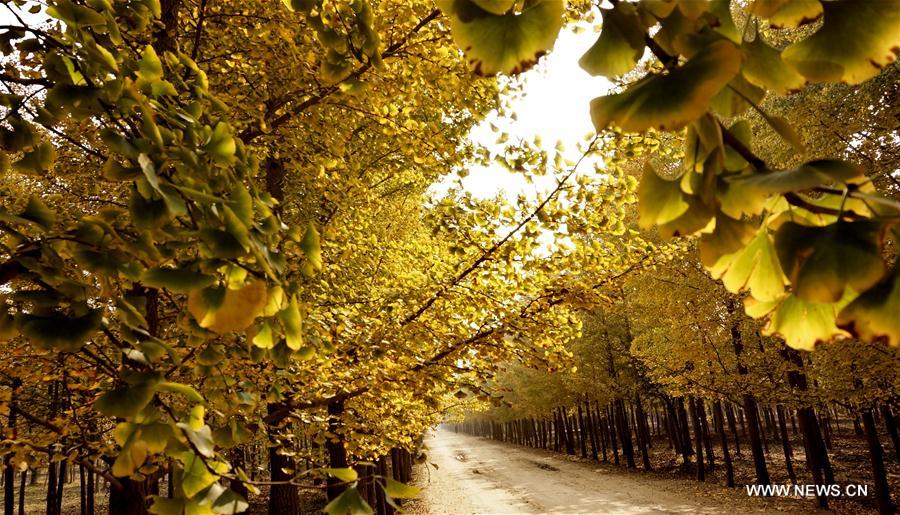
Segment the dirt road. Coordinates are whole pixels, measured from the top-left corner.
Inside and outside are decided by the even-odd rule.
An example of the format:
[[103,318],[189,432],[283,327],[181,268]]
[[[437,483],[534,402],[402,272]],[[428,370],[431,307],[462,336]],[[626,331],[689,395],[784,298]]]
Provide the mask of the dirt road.
[[504,444],[438,429],[426,439],[429,460],[439,467],[419,470],[418,483],[423,489],[422,499],[414,504],[412,511],[437,515],[472,514],[586,513],[593,514],[646,514],[673,513],[677,514],[798,513],[807,512],[807,505],[786,499],[775,501],[747,497],[742,490],[726,488],[684,480],[651,477],[637,473],[628,473],[617,467],[569,460],[556,454]]

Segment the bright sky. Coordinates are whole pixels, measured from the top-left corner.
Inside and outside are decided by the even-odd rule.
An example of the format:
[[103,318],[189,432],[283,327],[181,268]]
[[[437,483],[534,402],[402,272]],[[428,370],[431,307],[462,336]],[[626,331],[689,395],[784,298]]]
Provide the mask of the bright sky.
[[[594,131],[589,114],[589,100],[607,93],[612,84],[603,77],[592,77],[579,67],[578,60],[587,51],[597,38],[592,26],[585,24],[578,33],[570,26],[562,31],[551,53],[543,58],[536,67],[522,75],[522,90],[510,104],[510,112],[516,112],[518,120],[500,119],[494,112],[471,131],[469,138],[491,149],[499,149],[496,140],[498,135],[491,130],[491,122],[510,134],[510,143],[518,138],[530,140],[539,135],[544,149],[552,150],[560,140],[565,148],[565,157],[574,160],[580,157],[575,146]],[[469,175],[462,179],[463,188],[481,198],[495,197],[499,192],[512,201],[520,193],[532,197],[555,186],[554,177],[550,175],[536,177],[533,183],[529,183],[523,176],[509,172],[498,165],[488,167],[480,166],[470,168]],[[446,183],[436,187],[437,191],[448,188],[451,184]],[[450,175],[448,183],[456,183],[460,178]]]

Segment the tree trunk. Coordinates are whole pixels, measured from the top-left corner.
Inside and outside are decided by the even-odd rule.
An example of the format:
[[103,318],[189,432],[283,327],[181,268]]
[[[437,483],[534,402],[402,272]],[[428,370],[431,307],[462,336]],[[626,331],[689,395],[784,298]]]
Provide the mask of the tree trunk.
[[728,487],[735,487],[733,466],[728,446],[728,438],[724,429],[723,416],[720,400],[716,400],[713,406],[713,414],[714,422],[720,441],[726,473],[726,482]]
[[616,399],[615,403],[616,418],[623,454],[626,460],[626,468],[636,468],[634,457],[634,450],[632,445],[631,436],[623,399]]
[[707,417],[705,410],[705,404],[703,399],[697,399],[697,409],[703,433],[703,438],[704,448],[708,466],[711,468],[715,466],[715,457],[712,445]]
[[865,430],[866,437],[868,445],[875,491],[875,495],[880,515],[889,515],[894,513],[890,497],[890,492],[883,460],[883,450],[879,440],[872,410],[867,409],[863,412],[861,417]]
[[896,420],[892,412],[890,405],[884,403],[881,407],[881,411],[884,421],[886,427],[894,448],[897,460],[900,461],[900,434],[898,434],[898,428]]
[[[336,436],[327,440],[325,444],[329,459],[329,468],[348,468],[348,463],[347,453],[343,439],[343,435],[339,432],[340,418],[343,413],[344,409],[343,401],[333,401],[328,404],[329,426],[329,431]],[[328,500],[334,499],[347,489],[347,485],[341,480],[335,477],[329,477],[327,481],[327,489],[326,491]]]
[[694,397],[689,397],[689,403],[694,429],[696,453],[696,477],[698,481],[705,481],[705,470],[703,457],[702,426],[700,420],[699,411],[697,407],[697,403]]
[[614,461],[616,465],[620,464],[616,433],[614,410],[608,406],[607,409],[607,426],[611,441],[611,445],[614,456]]
[[643,469],[647,471],[653,470],[651,464],[649,457],[649,444],[650,436],[648,428],[643,422],[645,419],[645,415],[640,396],[637,394],[635,402],[636,415],[638,420],[638,430],[640,437],[640,447],[642,458]]
[[[12,462],[13,455],[10,454],[5,457],[4,480],[4,511],[5,515],[15,515],[15,471]],[[15,440],[17,437],[17,414],[16,410],[17,390],[21,383],[18,378],[14,378],[12,382],[8,410],[8,425],[10,432],[9,438]]]
[[27,480],[27,471],[21,473],[21,476],[19,486],[19,498],[18,515],[25,515],[25,504],[26,500],[25,496]]
[[792,483],[796,484],[797,480],[792,463],[793,458],[791,445],[788,436],[786,424],[786,420],[784,407],[779,404],[776,408],[778,424],[780,428],[780,434],[785,461],[786,468],[789,477]]
[[740,436],[737,427],[736,419],[733,407],[731,403],[727,403],[725,407],[725,413],[730,432],[731,432],[734,438],[735,444],[735,451],[737,456],[741,457],[740,444]]
[[768,473],[762,441],[759,428],[760,428],[756,403],[755,398],[748,393],[743,396],[744,404],[744,414],[746,418],[749,432],[749,436],[756,474],[757,484],[764,485],[772,484]]
[[145,498],[147,495],[147,481],[136,481],[129,478],[120,478],[119,481],[122,486],[122,490],[111,486],[109,497],[109,515],[144,515],[148,514]]

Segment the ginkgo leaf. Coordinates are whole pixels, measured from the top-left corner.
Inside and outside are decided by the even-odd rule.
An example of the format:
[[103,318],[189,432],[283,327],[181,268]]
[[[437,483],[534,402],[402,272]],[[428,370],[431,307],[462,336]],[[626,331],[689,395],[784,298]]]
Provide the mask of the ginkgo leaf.
[[792,222],[783,223],[775,235],[775,245],[780,263],[791,282],[796,296],[805,301],[824,303],[836,302],[842,298],[848,285],[856,291],[864,291],[876,284],[884,276],[885,266],[880,253],[886,224],[876,221],[839,222],[823,227],[811,227]]
[[874,76],[882,69],[894,61],[900,50],[900,0],[865,1],[837,0],[824,3],[824,21],[822,27],[812,35],[786,48],[782,54],[783,59],[808,79],[815,82],[837,82],[857,84]]
[[371,515],[373,512],[372,508],[367,504],[360,494],[356,487],[352,487],[345,490],[341,494],[326,505],[323,511],[329,515]]
[[793,68],[787,65],[782,58],[781,52],[767,44],[762,35],[757,33],[753,41],[745,42],[742,47],[746,58],[741,72],[747,80],[753,84],[770,90],[780,95],[784,95],[800,90],[806,83],[806,79]]
[[579,63],[582,68],[592,75],[600,75],[612,77],[626,73],[634,67],[643,54],[645,47],[644,37],[645,31],[634,5],[624,2],[618,2],[613,9],[601,9],[602,25],[600,36],[591,48],[580,58]]
[[713,276],[721,276],[722,271],[716,272],[720,267],[728,265],[733,259],[733,255],[744,248],[755,236],[754,228],[748,223],[730,217],[723,213],[719,213],[716,217],[716,224],[712,233],[701,235],[699,249],[701,261],[710,271]]
[[770,26],[774,28],[791,28],[815,22],[821,17],[823,12],[822,3],[818,0],[780,0],[778,8],[763,17],[768,19]]
[[155,384],[151,382],[145,382],[134,385],[126,385],[106,392],[95,401],[94,408],[102,414],[110,417],[129,418],[133,417],[139,413],[152,399],[155,392]]
[[774,247],[765,224],[757,232],[753,240],[745,247],[735,254],[734,258],[727,267],[720,267],[715,270],[714,277],[721,278],[725,287],[734,294],[748,288],[752,296],[759,301],[767,301],[777,299],[783,295],[785,288],[785,279]]
[[673,220],[663,224],[659,224],[658,229],[660,236],[665,239],[669,239],[678,236],[691,235],[707,227],[715,214],[715,209],[703,203],[698,196],[685,196],[688,205],[688,209],[684,213]]
[[225,515],[229,515],[243,513],[249,508],[249,504],[243,496],[230,489],[226,489],[222,494],[218,496],[212,506],[215,513]]
[[157,267],[147,270],[142,276],[141,282],[146,286],[157,288],[164,288],[175,292],[186,293],[192,289],[210,287],[215,281],[214,277],[207,275],[186,266],[179,268]]
[[141,58],[138,64],[139,65],[138,72],[139,77],[148,82],[153,82],[163,78],[163,70],[162,63],[154,49],[151,45],[147,45],[141,53]]
[[264,281],[253,280],[240,289],[220,288],[191,289],[188,298],[188,309],[200,326],[221,334],[243,330],[252,323],[255,318],[261,314],[265,306],[267,290]]
[[777,172],[760,172],[752,174],[738,176],[730,179],[731,184],[737,184],[764,194],[783,193],[806,190],[819,186],[836,182],[841,183],[846,183],[857,177],[863,175],[864,171],[860,166],[841,160],[818,160],[808,162],[796,168],[790,170]]
[[894,272],[876,285],[863,293],[840,311],[837,320],[837,325],[864,341],[871,342],[883,342],[895,347],[900,345],[900,267],[895,267]]
[[654,225],[667,223],[673,221],[686,212],[689,206],[680,188],[678,180],[667,180],[660,177],[649,162],[646,162],[638,188],[638,203],[639,223],[641,227],[648,228]]
[[56,220],[56,215],[43,201],[40,197],[32,195],[23,211],[19,216],[23,218],[36,223],[48,230]]
[[405,484],[388,477],[385,477],[384,491],[387,496],[396,499],[408,499],[417,497],[421,491],[420,488],[410,485]]
[[531,0],[527,2],[521,12],[508,12],[498,15],[484,9],[471,0],[444,0],[438,3],[442,10],[450,16],[452,34],[456,42],[464,51],[469,62],[477,74],[487,76],[499,73],[515,74],[523,72],[533,66],[541,56],[551,49],[563,24],[564,1],[560,0]]
[[772,313],[769,321],[761,333],[767,336],[777,335],[784,339],[786,344],[793,348],[803,350],[813,350],[816,343],[829,341],[836,337],[846,337],[850,334],[840,329],[835,323],[835,318],[840,308],[841,303],[815,303],[807,302],[793,295],[788,295]]
[[313,223],[310,222],[303,237],[299,243],[299,247],[304,253],[309,262],[315,270],[321,270],[322,263],[320,237],[318,231]]
[[344,482],[350,483],[358,480],[358,474],[356,470],[352,468],[323,468],[322,471]]
[[503,14],[510,10],[515,3],[515,0],[471,0],[478,6],[488,12],[499,15]]
[[218,478],[208,470],[202,459],[191,452],[184,452],[180,458],[183,464],[183,469],[181,481],[181,488],[185,496],[189,498],[192,497],[216,482]]
[[625,131],[641,132],[653,127],[666,130],[678,130],[701,116],[709,109],[712,98],[735,77],[742,65],[739,48],[729,41],[719,40],[708,45],[683,65],[667,74],[654,74],[632,85],[624,92],[596,98],[591,101],[591,115],[595,127],[599,132],[614,123]]
[[285,342],[290,349],[295,351],[301,349],[303,341],[301,332],[302,324],[302,320],[298,304],[296,298],[292,297],[287,307],[278,313],[278,317],[281,321],[284,329]]
[[60,313],[44,315],[36,315],[20,313],[15,316],[16,325],[21,335],[27,338],[31,343],[40,348],[62,352],[74,352],[80,349],[96,331],[100,328],[102,316],[102,309],[94,309],[81,316],[68,316]]

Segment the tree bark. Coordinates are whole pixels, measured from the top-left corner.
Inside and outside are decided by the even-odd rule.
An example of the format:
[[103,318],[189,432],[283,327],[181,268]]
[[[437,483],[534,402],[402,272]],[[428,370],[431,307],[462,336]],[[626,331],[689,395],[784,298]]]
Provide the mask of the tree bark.
[[886,427],[894,448],[897,460],[900,461],[900,433],[898,433],[898,428],[896,420],[892,412],[891,406],[887,404],[883,404],[881,407],[881,411],[884,421]]
[[786,422],[785,411],[783,406],[779,404],[776,408],[778,423],[780,430],[780,434],[785,461],[786,468],[789,477],[792,483],[796,484],[797,480],[793,466],[793,457],[791,444],[788,437]]
[[728,487],[735,487],[733,467],[732,461],[728,446],[728,438],[724,428],[723,419],[723,415],[720,401],[716,400],[713,406],[713,414],[714,422],[720,441],[726,473],[726,482]]
[[869,449],[872,472],[875,489],[875,496],[880,515],[889,515],[894,513],[883,459],[883,450],[879,440],[872,410],[868,409],[863,412],[861,416]]

